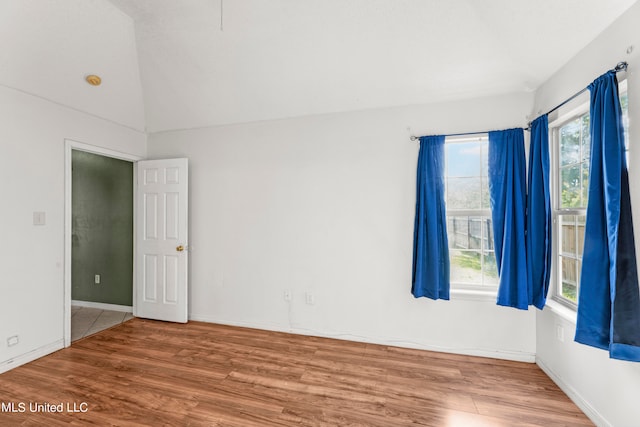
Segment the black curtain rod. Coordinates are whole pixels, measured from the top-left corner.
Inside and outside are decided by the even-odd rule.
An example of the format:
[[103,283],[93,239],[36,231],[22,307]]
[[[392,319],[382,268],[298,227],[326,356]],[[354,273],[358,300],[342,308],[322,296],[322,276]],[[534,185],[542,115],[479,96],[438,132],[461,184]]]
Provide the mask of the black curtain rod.
[[[559,104],[550,110],[546,113],[544,115],[550,114],[568,103],[589,89],[586,87],[581,90]],[[625,61],[622,61],[617,64],[611,71],[615,72],[626,71],[629,64]],[[446,137],[459,136],[469,135],[484,134],[488,133],[489,131],[484,132],[473,132],[450,134],[445,134]],[[410,140],[413,141],[419,140],[420,137],[410,136]],[[530,130],[531,123],[530,121],[528,125],[524,130]]]
[[[567,99],[551,109],[543,115],[547,115],[557,110],[571,101],[589,89],[586,87],[581,90]],[[628,63],[623,61],[618,63],[614,68],[609,70],[614,72],[627,71]]]

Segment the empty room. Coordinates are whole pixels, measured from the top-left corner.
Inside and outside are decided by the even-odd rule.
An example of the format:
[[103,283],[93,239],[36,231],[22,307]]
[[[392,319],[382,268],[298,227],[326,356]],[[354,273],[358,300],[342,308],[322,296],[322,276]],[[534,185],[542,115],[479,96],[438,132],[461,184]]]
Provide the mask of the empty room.
[[3,202],[0,291],[0,425],[235,426],[598,426],[631,427],[640,425],[640,293],[637,264],[640,247],[640,185],[640,59],[640,1],[623,0],[1,0],[0,5],[0,164]]

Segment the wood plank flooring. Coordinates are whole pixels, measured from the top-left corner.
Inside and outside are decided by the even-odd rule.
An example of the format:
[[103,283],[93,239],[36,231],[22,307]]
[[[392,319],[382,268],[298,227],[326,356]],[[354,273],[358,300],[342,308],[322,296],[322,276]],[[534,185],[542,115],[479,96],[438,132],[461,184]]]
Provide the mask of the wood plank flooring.
[[[593,424],[536,365],[343,341],[194,322],[182,325],[138,319],[133,320],[76,342],[70,347],[0,375],[0,403],[13,405],[16,412],[23,403],[25,411],[10,413],[6,405],[0,416],[0,425],[49,426],[115,425],[122,426],[218,426],[240,427],[291,426],[434,426],[440,427],[547,426],[587,426]],[[63,413],[31,412],[30,404],[63,405]]]

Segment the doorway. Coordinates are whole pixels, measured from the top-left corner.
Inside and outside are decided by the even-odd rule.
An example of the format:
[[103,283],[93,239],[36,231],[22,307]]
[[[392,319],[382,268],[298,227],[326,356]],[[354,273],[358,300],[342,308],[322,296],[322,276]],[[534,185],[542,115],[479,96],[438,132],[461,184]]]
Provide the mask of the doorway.
[[[97,331],[100,327],[107,328],[129,318],[135,298],[133,284],[134,279],[133,264],[134,232],[134,162],[139,161],[139,157],[69,140],[65,140],[65,267],[64,318],[64,346],[70,346],[72,340]],[[78,328],[72,332],[72,315]]]
[[133,162],[79,150],[72,150],[72,228],[71,295],[72,301],[71,342],[123,322],[127,313],[132,313],[133,285]]

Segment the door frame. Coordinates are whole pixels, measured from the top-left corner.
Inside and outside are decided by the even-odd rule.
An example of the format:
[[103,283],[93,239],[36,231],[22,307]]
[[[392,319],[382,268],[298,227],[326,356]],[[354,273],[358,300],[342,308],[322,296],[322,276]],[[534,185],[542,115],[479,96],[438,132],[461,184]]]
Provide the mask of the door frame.
[[[144,157],[84,143],[69,139],[65,139],[65,166],[64,225],[64,270],[63,311],[63,333],[64,347],[69,347],[71,344],[71,301],[72,297],[71,272],[72,256],[71,258],[72,239],[72,151],[77,150],[112,158],[128,161],[133,164],[133,187],[134,194],[133,213],[133,217],[136,218],[136,190],[137,186],[136,171],[136,163],[140,160],[144,160]],[[136,279],[135,262],[134,262],[132,274],[133,292],[133,314],[136,315]],[[133,228],[133,233],[134,261],[135,261],[135,245],[136,225],[134,220]]]

